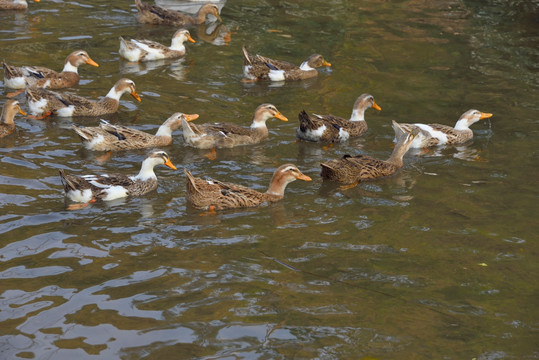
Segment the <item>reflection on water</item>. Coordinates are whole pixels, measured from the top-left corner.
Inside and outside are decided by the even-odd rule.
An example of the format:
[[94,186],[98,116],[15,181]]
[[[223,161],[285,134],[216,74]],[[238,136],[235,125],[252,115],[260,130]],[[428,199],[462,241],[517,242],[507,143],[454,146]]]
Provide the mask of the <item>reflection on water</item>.
[[[179,171],[156,169],[159,188],[148,196],[95,203],[76,211],[68,211],[57,170],[63,168],[75,173],[137,173],[149,149],[108,154],[85,151],[70,125],[98,126],[99,118],[55,118],[45,121],[16,117],[17,134],[0,140],[0,326],[0,352],[5,359],[214,358],[328,359],[364,358],[536,359],[535,313],[537,194],[536,186],[537,148],[537,7],[528,1],[456,0],[381,2],[312,1],[306,8],[300,0],[268,2],[246,1],[220,2],[223,23],[211,22],[191,30],[196,40],[182,59],[132,64],[118,58],[118,35],[168,43],[173,29],[137,24],[135,3],[41,1],[22,13],[0,12],[0,42],[6,62],[60,68],[66,54],[79,47],[88,51],[101,67],[81,70],[81,83],[69,91],[94,99],[104,96],[116,80],[124,76],[134,79],[143,102],[122,100],[119,112],[102,118],[152,133],[175,111],[201,114],[197,122],[228,121],[249,127],[254,109],[262,103],[274,103],[290,121],[268,121],[269,139],[261,144],[218,150],[215,160],[208,160],[207,151],[185,146],[180,129],[173,133],[173,144],[164,148]],[[320,162],[347,154],[365,154],[386,160],[392,150],[392,119],[450,124],[468,107],[495,113],[493,119],[473,125],[474,141],[463,145],[409,151],[403,169],[393,176],[347,188],[320,180]],[[233,182],[264,191],[276,166],[293,162],[314,181],[288,186],[283,201],[254,209],[226,210],[214,216],[189,207],[185,199],[184,166],[199,176]],[[346,115],[358,94],[371,92],[383,106],[364,137],[333,146],[296,141],[297,114],[303,109]],[[259,53],[297,63],[313,52],[324,54],[334,65],[308,81],[280,83],[242,83],[242,45]],[[6,101],[6,91],[0,79],[0,106]]]

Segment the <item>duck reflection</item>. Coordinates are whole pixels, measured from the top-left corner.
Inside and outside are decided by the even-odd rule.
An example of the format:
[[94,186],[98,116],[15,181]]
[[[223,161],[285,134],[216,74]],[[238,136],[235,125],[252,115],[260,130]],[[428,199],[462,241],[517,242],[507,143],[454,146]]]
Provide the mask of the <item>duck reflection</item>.
[[165,59],[141,62],[130,62],[122,60],[120,62],[120,72],[122,75],[129,74],[135,74],[141,76],[160,68],[168,65],[170,72],[170,76],[180,81],[184,81],[186,76],[187,70],[186,72],[185,58],[180,58],[178,59]]
[[213,23],[198,25],[196,29],[197,39],[203,40],[205,42],[218,46],[228,45],[231,40],[231,32],[223,23],[214,22]]

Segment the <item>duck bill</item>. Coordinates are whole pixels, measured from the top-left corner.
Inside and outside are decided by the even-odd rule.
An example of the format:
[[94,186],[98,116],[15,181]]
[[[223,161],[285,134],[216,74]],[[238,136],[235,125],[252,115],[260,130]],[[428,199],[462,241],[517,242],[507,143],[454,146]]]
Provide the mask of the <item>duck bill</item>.
[[17,108],[19,109],[17,109],[19,114],[26,116],[26,112],[25,112],[18,106]]
[[167,158],[167,161],[163,164],[166,166],[174,170],[178,170],[177,169],[172,163],[169,158],[168,160]]
[[274,117],[280,120],[284,121],[288,121],[288,119],[283,115],[279,112],[278,113],[274,115]]
[[480,119],[484,119],[492,117],[494,115],[491,113],[481,113]]
[[377,110],[380,111],[382,110],[380,106],[373,101],[372,109],[373,108]]
[[324,66],[332,67],[330,66],[332,66],[331,63],[328,62],[324,60],[322,64]]
[[189,122],[190,121],[196,120],[199,116],[198,114],[184,114],[184,116],[182,116],[186,119],[185,120]]
[[88,58],[88,61],[87,59],[86,64],[96,67],[99,67],[99,64],[94,61],[90,58]]
[[133,98],[140,102],[141,102],[141,98],[139,96],[136,91],[132,91],[130,94]]
[[196,43],[196,41],[189,35],[187,39],[189,42]]
[[295,179],[306,181],[312,181],[312,179],[310,177],[303,174],[301,174]]
[[217,18],[219,22],[222,22],[222,20],[220,16],[216,11],[215,13],[212,14]]

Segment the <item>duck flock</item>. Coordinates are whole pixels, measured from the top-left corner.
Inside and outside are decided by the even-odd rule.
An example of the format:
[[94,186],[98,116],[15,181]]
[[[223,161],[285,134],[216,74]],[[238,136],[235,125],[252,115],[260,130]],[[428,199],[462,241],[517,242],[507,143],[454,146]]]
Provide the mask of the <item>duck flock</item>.
[[[46,119],[50,116],[66,117],[87,116],[97,117],[117,112],[122,95],[128,93],[137,101],[141,101],[133,81],[125,78],[118,80],[104,97],[98,101],[71,94],[52,91],[77,85],[79,81],[78,67],[85,64],[99,66],[85,50],[76,50],[67,56],[61,72],[38,66],[24,66],[11,64],[8,59],[3,61],[4,85],[16,91],[6,94],[9,98],[5,103],[1,114],[0,137],[9,136],[15,132],[14,118],[18,114],[27,115],[14,97],[24,91],[30,118]],[[111,124],[103,120],[98,127],[72,126],[73,131],[79,136],[85,148],[96,151],[112,151],[164,147],[172,144],[172,132],[181,127],[185,143],[192,147],[211,150],[256,144],[267,139],[269,134],[265,121],[273,118],[289,121],[273,104],[260,104],[255,110],[250,128],[230,123],[196,123],[197,114],[174,113],[162,124],[154,135],[128,127]],[[321,163],[321,177],[325,180],[338,182],[352,187],[360,182],[392,175],[403,167],[403,157],[409,149],[467,143],[474,137],[469,127],[479,120],[488,118],[493,115],[472,109],[464,112],[454,127],[438,124],[404,124],[393,121],[396,145],[387,161],[364,155],[346,156]],[[186,168],[186,198],[194,207],[212,212],[222,209],[252,207],[282,199],[287,184],[296,180],[311,181],[310,177],[304,174],[293,164],[283,164],[275,170],[267,191],[263,193],[241,185],[195,177]],[[147,40],[120,38],[119,54],[128,61],[138,62],[183,57],[186,52],[185,42],[195,42],[186,28],[206,22],[209,14],[221,21],[218,6],[210,3],[204,4],[194,16],[135,0],[140,24],[171,25],[180,28],[174,33],[170,46]],[[87,204],[99,200],[106,201],[128,196],[141,196],[157,188],[157,179],[153,169],[157,165],[164,165],[176,170],[166,151],[159,150],[151,153],[142,163],[140,171],[137,175],[112,174],[76,176],[60,171],[60,175],[67,197],[75,203]],[[334,115],[309,114],[303,109],[298,115],[299,125],[296,130],[296,137],[302,141],[337,143],[365,134],[368,128],[365,118],[365,111],[370,108],[381,110],[371,94],[361,94],[353,105],[349,119]],[[332,65],[319,54],[310,55],[300,66],[249,52],[243,47],[243,70],[245,82],[276,82],[299,81],[318,76],[317,67]],[[0,0],[0,9],[23,10],[27,8],[26,0]]]

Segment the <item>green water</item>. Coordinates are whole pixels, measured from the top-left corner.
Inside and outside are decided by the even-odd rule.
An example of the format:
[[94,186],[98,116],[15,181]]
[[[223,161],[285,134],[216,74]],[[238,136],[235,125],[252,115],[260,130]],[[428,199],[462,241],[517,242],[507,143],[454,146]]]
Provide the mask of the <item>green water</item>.
[[[185,59],[136,66],[120,60],[118,36],[150,39],[169,44],[174,28],[138,25],[133,1],[40,1],[23,13],[0,12],[0,57],[15,65],[42,65],[58,69],[70,51],[84,48],[101,67],[80,66],[81,84],[70,91],[92,98],[104,96],[116,80],[125,76],[135,81],[142,103],[123,97],[119,112],[106,119],[152,132],[174,111],[201,114],[197,122],[226,121],[249,125],[254,110],[260,103],[272,102],[290,121],[269,120],[270,138],[263,144],[219,151],[214,162],[205,158],[206,151],[185,147],[179,130],[166,150],[179,171],[156,167],[159,189],[144,197],[91,205],[75,212],[67,209],[57,169],[77,174],[108,172],[137,173],[147,150],[115,153],[104,163],[98,154],[84,150],[69,125],[97,125],[96,118],[35,120],[17,116],[17,135],[0,140],[0,358],[11,359],[143,359],[539,359],[537,343],[538,304],[537,275],[538,190],[538,3],[534,1],[335,1],[279,1],[229,0],[222,9],[223,26],[209,36],[205,28],[191,29],[197,44],[188,44]],[[391,121],[455,123],[461,114],[472,107],[495,115],[474,125],[474,142],[464,146],[411,152],[405,156],[405,168],[395,176],[346,189],[320,181],[318,163],[347,154],[366,154],[384,159],[393,151]],[[278,164],[293,162],[314,181],[290,183],[282,202],[255,209],[227,211],[205,217],[186,203],[183,166],[198,176],[207,176],[264,190]],[[349,116],[353,102],[361,93],[371,93],[383,111],[367,110],[368,134],[331,148],[295,140],[298,111]],[[243,84],[241,48],[244,44],[253,52],[298,63],[316,51],[333,64],[314,80],[283,84]],[[8,91],[0,80],[0,106]],[[226,46],[222,36],[230,31],[232,40]]]

